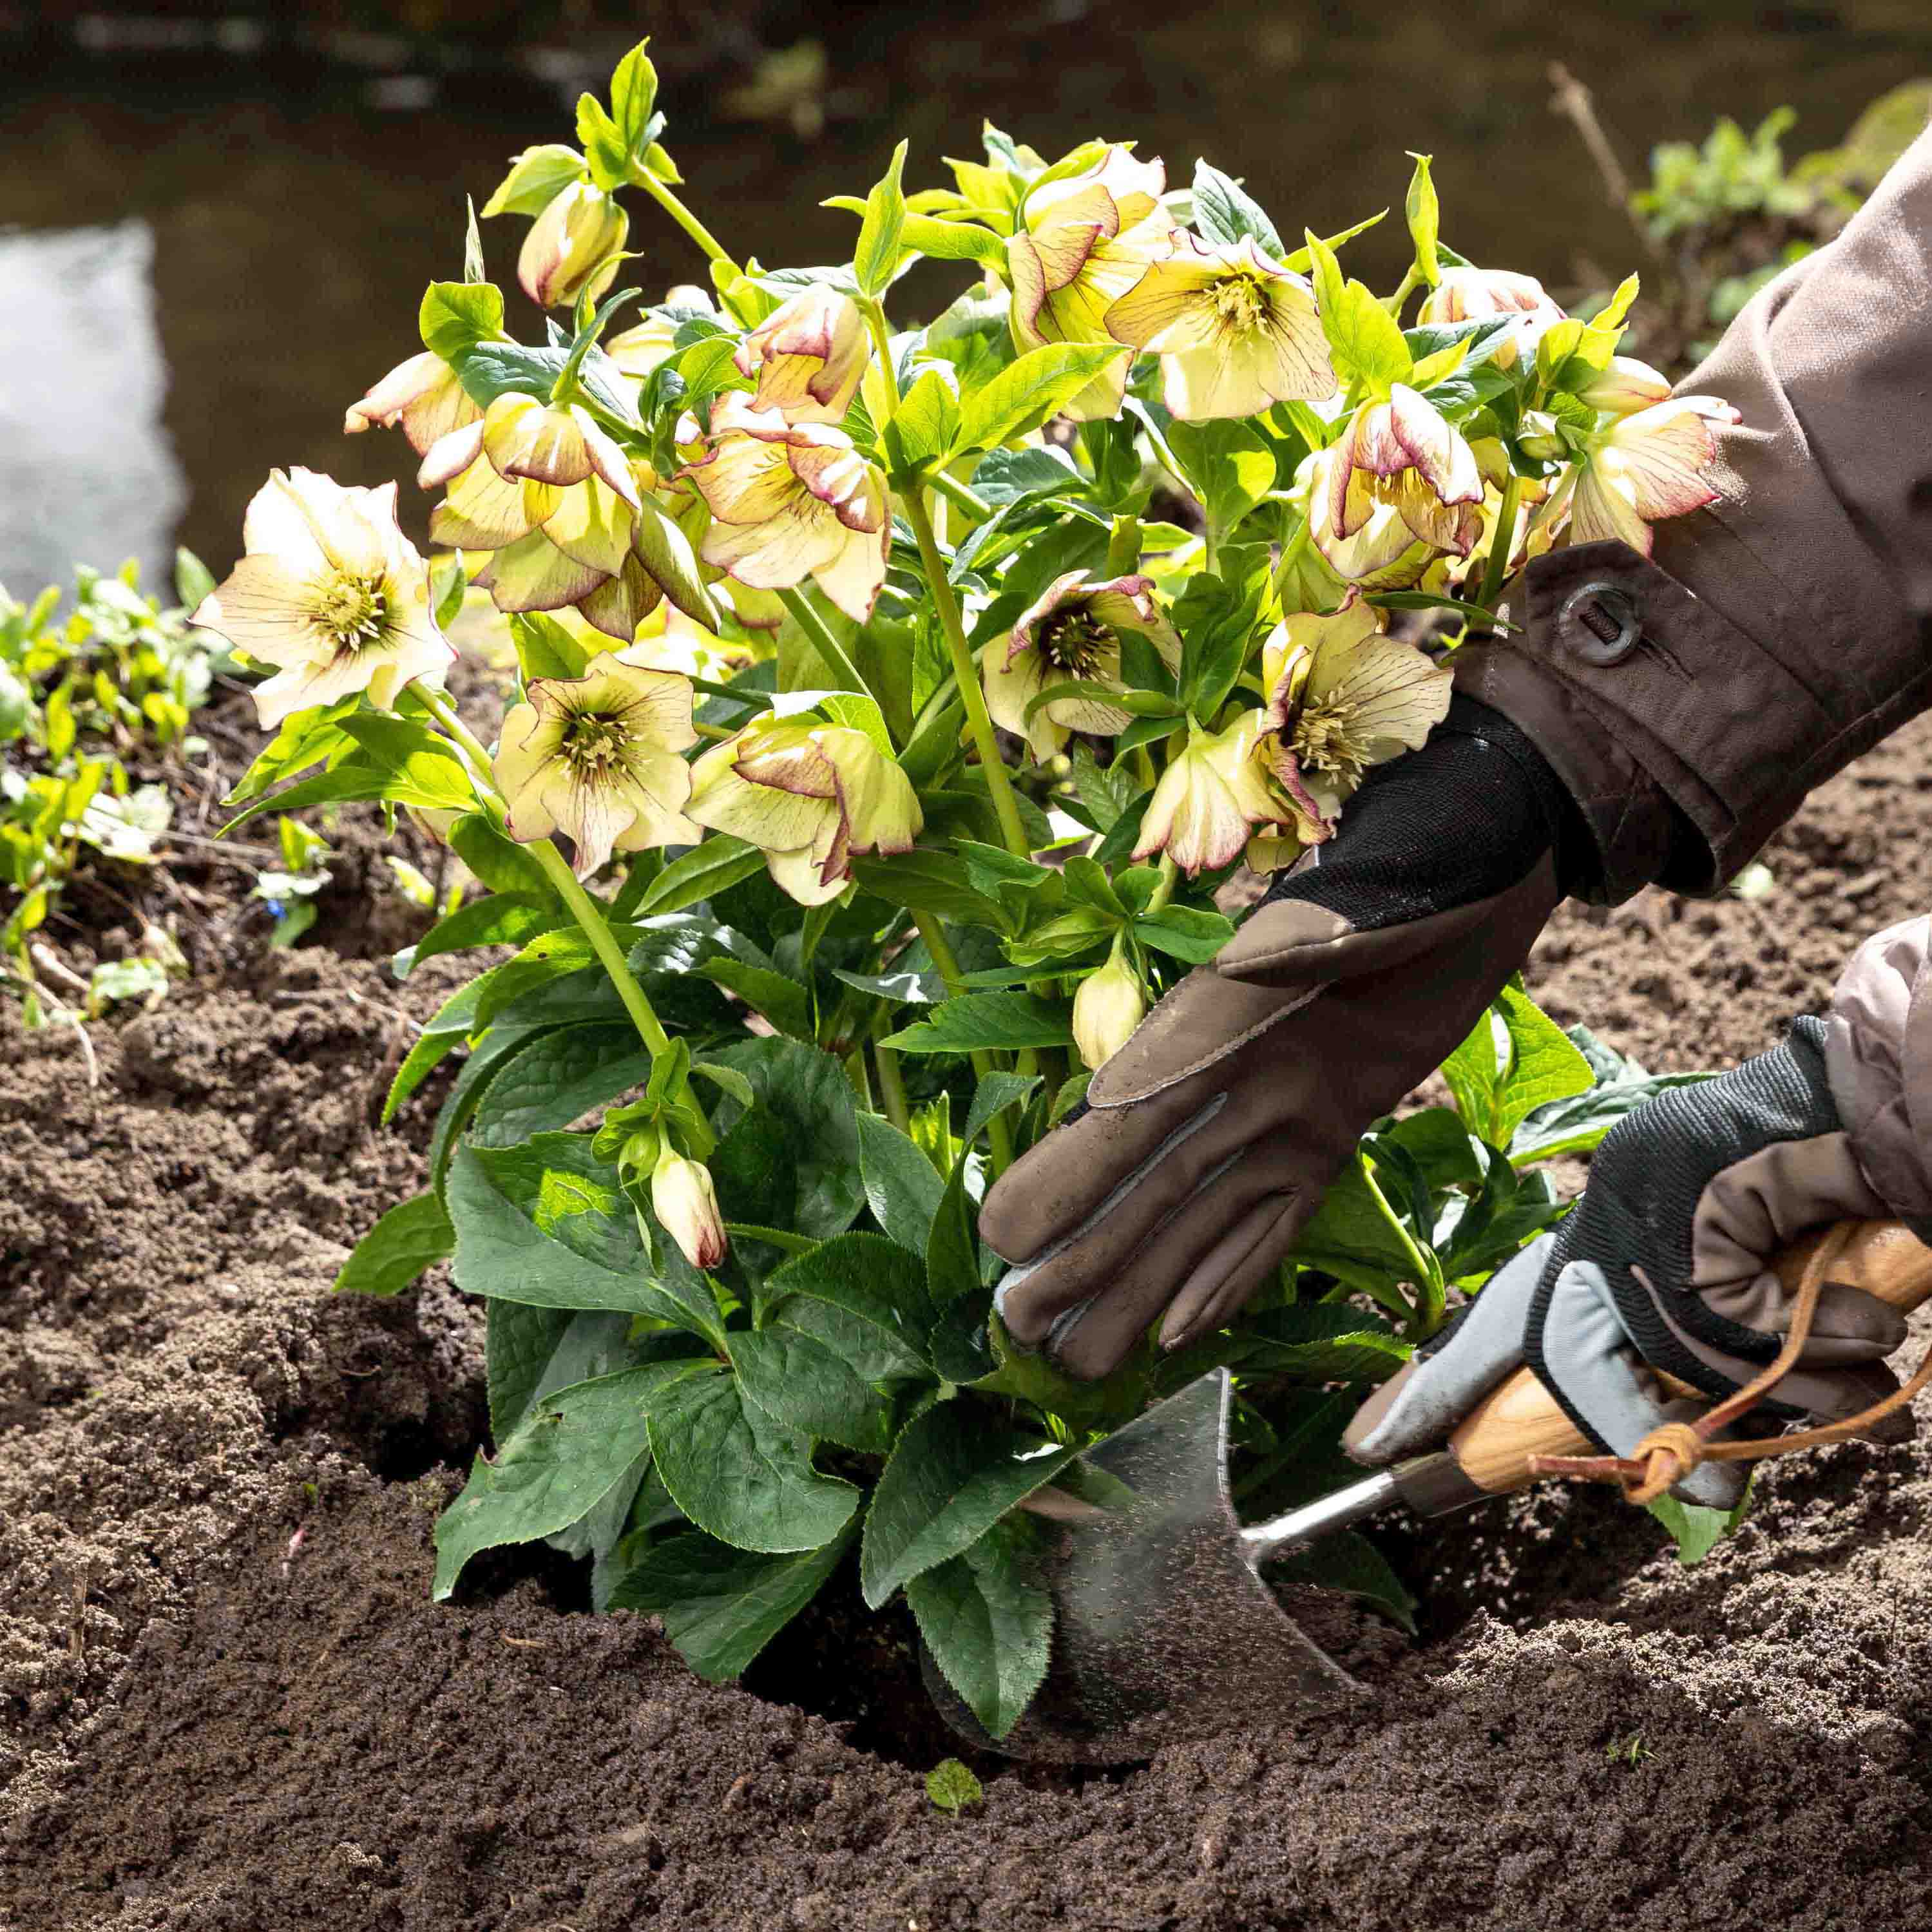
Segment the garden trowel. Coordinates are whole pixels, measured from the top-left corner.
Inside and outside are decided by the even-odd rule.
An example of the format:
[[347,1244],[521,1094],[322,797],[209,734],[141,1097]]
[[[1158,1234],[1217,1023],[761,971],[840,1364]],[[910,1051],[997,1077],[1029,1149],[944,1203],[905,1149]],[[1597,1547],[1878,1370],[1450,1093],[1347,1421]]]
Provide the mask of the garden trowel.
[[[1445,1513],[1528,1486],[1532,1456],[1590,1454],[1590,1447],[1532,1374],[1520,1370],[1468,1415],[1442,1450],[1396,1466],[1266,1522],[1244,1526],[1232,1511],[1227,1466],[1233,1382],[1224,1369],[1201,1378],[1082,1456],[1028,1505],[1045,1528],[1040,1580],[1054,1596],[1055,1619],[1049,1668],[1039,1692],[1020,1722],[1000,1741],[990,1738],[926,1654],[925,1676],[940,1710],[958,1732],[980,1746],[1026,1760],[1106,1765],[1144,1760],[1169,1743],[1203,1738],[1234,1725],[1333,1709],[1366,1694],[1286,1612],[1260,1574],[1269,1560],[1399,1503],[1425,1516]],[[1895,1222],[1858,1223],[1831,1274],[1904,1311],[1932,1294],[1932,1253]],[[1776,1265],[1793,1291],[1820,1235],[1787,1249]]]

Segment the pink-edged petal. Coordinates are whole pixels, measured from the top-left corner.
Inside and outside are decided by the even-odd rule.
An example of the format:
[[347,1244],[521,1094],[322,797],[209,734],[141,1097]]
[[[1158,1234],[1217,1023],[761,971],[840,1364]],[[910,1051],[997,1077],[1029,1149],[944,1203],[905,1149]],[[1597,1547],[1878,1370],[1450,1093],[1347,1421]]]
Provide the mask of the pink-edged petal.
[[859,623],[868,620],[887,572],[890,532],[883,526],[874,534],[856,530],[848,532],[838,552],[829,562],[815,567],[812,573],[819,586],[836,605]]
[[834,562],[841,555],[848,535],[832,512],[803,491],[798,491],[774,514],[756,524],[715,522],[704,536],[700,553],[704,560],[755,589],[777,590],[794,586],[817,569]]
[[454,548],[498,550],[530,535],[535,523],[527,512],[525,487],[519,482],[502,478],[485,459],[480,458],[451,482],[446,499],[431,514],[430,534],[434,542]]
[[631,556],[634,519],[632,506],[596,477],[562,492],[556,507],[544,521],[543,534],[569,559],[603,574],[614,577],[624,568]]
[[1600,455],[1577,478],[1570,506],[1569,533],[1573,543],[1618,540],[1644,556],[1650,555],[1653,542],[1650,527],[1635,507],[1631,484]]
[[475,419],[439,438],[424,453],[416,478],[419,487],[428,490],[445,485],[469,469],[482,454],[483,428],[480,413]]

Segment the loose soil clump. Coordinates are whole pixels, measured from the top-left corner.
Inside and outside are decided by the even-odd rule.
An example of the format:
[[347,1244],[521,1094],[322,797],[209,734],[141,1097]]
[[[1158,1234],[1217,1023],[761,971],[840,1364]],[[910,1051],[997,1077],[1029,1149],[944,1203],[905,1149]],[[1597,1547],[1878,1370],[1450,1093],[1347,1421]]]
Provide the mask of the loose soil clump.
[[[429,1604],[430,1528],[484,1428],[480,1317],[437,1275],[394,1304],[330,1298],[333,1271],[377,1214],[421,1186],[430,1090],[388,1132],[373,1124],[398,1045],[461,974],[442,961],[398,986],[377,963],[320,947],[230,959],[147,1012],[96,1028],[100,1082],[92,1086],[70,1032],[0,1029],[0,1928],[20,1932],[628,1932],[638,1926],[868,1932],[1547,1928],[1705,1922],[1839,1932],[1922,1923],[1932,1857],[1923,1685],[1932,1679],[1932,1453],[1851,1444],[1769,1468],[1747,1526],[1701,1567],[1682,1568],[1654,1523],[1602,1492],[1552,1492],[1388,1540],[1426,1607],[1420,1644],[1325,1604],[1320,1631],[1372,1684],[1360,1709],[1320,1724],[1254,1725],[1125,1772],[1058,1774],[979,1760],[986,1803],[954,1820],[928,1802],[920,1773],[947,1748],[920,1707],[904,1628],[837,1604],[783,1638],[743,1689],[697,1683],[646,1619],[582,1614],[580,1579],[560,1559],[514,1552],[478,1562],[455,1604]],[[1932,903],[1932,724],[1913,727],[1822,791],[1769,853],[1770,896],[1564,913],[1532,970],[1538,998],[1659,1070],[1729,1063],[1768,1046],[1786,1015],[1819,1006],[1856,939]]]

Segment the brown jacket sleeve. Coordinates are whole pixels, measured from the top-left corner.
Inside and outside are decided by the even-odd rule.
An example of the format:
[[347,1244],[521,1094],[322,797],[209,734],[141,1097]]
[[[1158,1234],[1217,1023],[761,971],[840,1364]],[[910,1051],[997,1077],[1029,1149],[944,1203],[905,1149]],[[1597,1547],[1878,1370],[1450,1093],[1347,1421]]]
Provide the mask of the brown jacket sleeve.
[[1678,392],[1719,395],[1742,412],[1738,426],[1719,428],[1715,506],[1657,526],[1653,559],[1612,542],[1574,545],[1532,562],[1513,598],[1522,635],[1462,653],[1458,684],[1516,720],[1550,756],[1590,823],[1602,862],[1601,896],[1620,899],[1653,879],[1686,892],[1713,892],[1740,869],[1814,787],[1932,702],[1932,132],[1905,154],[1840,236],[1762,290]]

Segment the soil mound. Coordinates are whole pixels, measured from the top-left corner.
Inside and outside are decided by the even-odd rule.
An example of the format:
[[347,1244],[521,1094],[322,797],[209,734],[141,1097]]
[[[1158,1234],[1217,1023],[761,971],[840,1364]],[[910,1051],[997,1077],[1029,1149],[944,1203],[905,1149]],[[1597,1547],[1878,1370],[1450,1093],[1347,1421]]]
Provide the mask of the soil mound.
[[[483,1427],[480,1321],[437,1277],[394,1304],[330,1300],[333,1270],[374,1215],[416,1188],[434,1090],[412,1103],[399,1136],[371,1125],[394,1055],[460,970],[438,962],[399,988],[374,963],[312,948],[194,982],[158,1010],[95,1029],[100,1079],[91,1087],[70,1034],[0,1034],[0,1928],[17,1932],[628,1932],[633,1928],[1245,1932],[1262,1928],[1594,1928],[1714,1920],[1786,1932],[1922,1924],[1932,1865],[1931,1777],[1918,1697],[1932,1664],[1932,1451],[1846,1444],[1771,1469],[1746,1528],[1697,1569],[1681,1568],[1652,1522],[1601,1494],[1549,1493],[1390,1540],[1430,1618],[1419,1646],[1358,1630],[1350,1654],[1373,1684],[1359,1712],[1295,1730],[1267,1722],[1124,1773],[1065,1776],[981,1762],[986,1803],[956,1821],[932,1808],[918,1773],[944,1749],[917,1711],[893,1628],[830,1614],[761,1664],[752,1692],[697,1684],[646,1620],[580,1615],[580,1580],[559,1560],[481,1561],[456,1606],[428,1604],[429,1526]],[[1768,898],[1565,913],[1544,942],[1532,980],[1540,998],[1659,1069],[1726,1063],[1764,1048],[1786,1014],[1818,1004],[1858,937],[1932,904],[1932,723],[1912,728],[1824,790],[1771,852]],[[898,1712],[860,1687],[900,1684]]]

